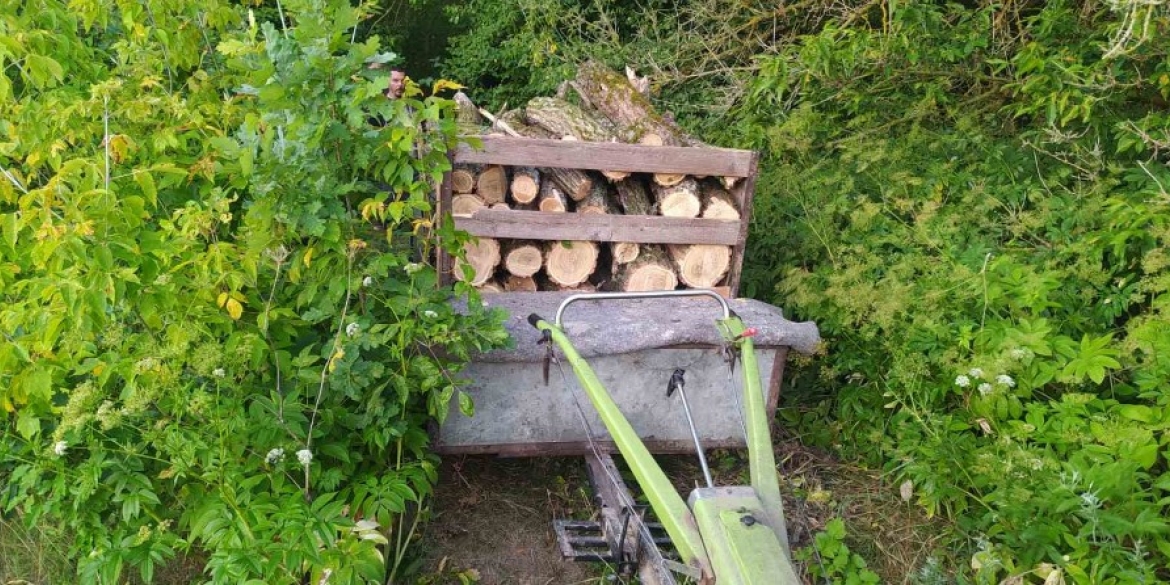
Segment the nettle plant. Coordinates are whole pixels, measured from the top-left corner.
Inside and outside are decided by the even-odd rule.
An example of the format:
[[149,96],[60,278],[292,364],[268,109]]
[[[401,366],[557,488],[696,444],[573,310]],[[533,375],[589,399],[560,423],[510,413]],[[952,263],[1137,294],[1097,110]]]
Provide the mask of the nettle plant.
[[453,397],[468,416],[474,407],[459,391],[459,368],[472,351],[506,343],[499,316],[472,302],[459,312],[447,300],[471,289],[443,290],[425,261],[432,232],[453,248],[462,242],[450,225],[431,225],[430,193],[449,164],[446,153],[456,142],[450,101],[434,97],[386,101],[366,64],[381,60],[375,41],[353,43],[352,31],[367,10],[334,0],[285,2],[268,23],[228,2],[67,2],[25,2],[1,15],[0,64],[0,276],[0,506],[30,524],[54,522],[73,536],[68,546],[82,582],[118,583],[131,567],[148,583],[157,568],[180,553],[203,565],[210,581],[231,583],[384,582],[399,571],[436,473],[426,425],[445,416]]

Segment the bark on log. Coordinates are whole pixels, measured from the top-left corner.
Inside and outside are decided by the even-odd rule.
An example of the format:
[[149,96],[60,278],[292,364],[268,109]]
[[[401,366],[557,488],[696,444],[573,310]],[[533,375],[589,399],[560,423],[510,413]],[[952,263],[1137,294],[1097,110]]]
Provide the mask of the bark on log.
[[612,272],[616,274],[620,266],[634,262],[640,254],[641,247],[640,244],[631,242],[614,242],[611,246],[612,260],[613,268]]
[[452,171],[451,177],[452,185],[452,191],[457,194],[464,194],[474,192],[475,186],[475,177],[479,170],[478,165],[465,165],[461,164],[456,166]]
[[559,286],[572,287],[584,282],[596,269],[598,254],[598,247],[595,242],[587,241],[556,241],[548,244],[545,254],[545,271],[552,282]]
[[650,198],[645,184],[640,176],[632,176],[615,184],[619,204],[626,215],[651,215],[653,210]]
[[472,194],[457,194],[452,197],[452,207],[451,211],[452,215],[465,216],[471,216],[477,210],[485,207],[484,201],[479,196]]
[[712,219],[722,219],[739,220],[741,215],[732,196],[720,185],[708,179],[700,184],[702,203],[702,210],[701,217]]
[[578,203],[577,208],[577,213],[588,214],[596,214],[605,215],[615,213],[617,210],[611,202],[610,187],[606,182],[596,182],[590,191],[589,195]]
[[514,275],[509,275],[504,282],[504,290],[508,292],[536,292],[538,289],[536,281],[532,276],[522,277]]
[[[562,193],[567,195],[575,201],[579,200],[587,195],[594,181],[590,174],[578,169],[554,168],[542,168],[540,170],[544,177],[552,179],[560,188]],[[492,120],[495,127],[514,137],[549,138],[554,137],[551,133],[542,128],[528,124],[516,119],[517,115],[510,111],[498,118]]]
[[688,177],[675,186],[667,187],[655,184],[652,188],[657,204],[659,212],[662,216],[692,218],[697,217],[701,211],[701,203],[697,181]]
[[494,280],[490,280],[475,288],[480,292],[483,293],[498,293],[505,292],[504,287]]
[[511,196],[514,201],[521,204],[529,204],[534,202],[539,195],[541,186],[540,171],[533,167],[517,167],[513,169],[513,176],[511,184]]
[[[632,84],[631,80],[597,62],[590,61],[579,66],[573,88],[601,114],[613,122],[616,135],[624,142],[673,146],[685,146],[705,148],[710,146],[690,136],[671,120],[657,113],[651,104],[648,96],[642,93]],[[659,177],[655,178],[668,185],[673,179],[666,175]],[[727,178],[725,184],[728,189],[735,184],[736,178]]]
[[687,145],[684,132],[655,111],[648,98],[631,85],[628,79],[597,62],[590,61],[581,65],[577,70],[576,86],[596,109],[613,123],[617,132],[628,142],[643,142],[648,135],[656,136],[664,145],[675,146]]
[[[464,244],[465,259],[456,257],[453,274],[457,280],[468,282],[473,286],[481,286],[491,279],[500,261],[500,250],[498,241],[490,238],[480,238]],[[464,272],[465,267],[469,267],[473,272],[469,279]]]
[[506,169],[499,165],[490,165],[482,168],[476,179],[476,194],[488,205],[504,202],[508,188],[508,179]]
[[714,288],[727,273],[731,263],[732,250],[729,246],[711,245],[673,245],[668,247],[669,253],[677,268],[679,278],[682,283],[692,288]]
[[629,292],[672,290],[678,286],[678,278],[666,253],[661,247],[646,245],[642,249],[637,259],[631,263],[615,268],[615,274],[614,279],[617,290]]
[[529,124],[540,126],[558,137],[569,137],[588,142],[607,142],[615,139],[612,123],[605,119],[562,99],[546,97],[537,97],[529,101],[525,110],[525,117]]
[[537,273],[543,265],[543,254],[540,246],[534,242],[514,241],[506,246],[503,262],[505,270],[512,275],[520,277],[529,277]]
[[455,94],[454,99],[457,109],[456,118],[457,126],[461,133],[474,135],[481,133],[485,125],[485,121],[479,113],[478,108],[467,95],[460,91]]
[[561,190],[551,181],[546,181],[541,186],[538,205],[539,211],[558,213],[563,213],[568,211],[567,199]]

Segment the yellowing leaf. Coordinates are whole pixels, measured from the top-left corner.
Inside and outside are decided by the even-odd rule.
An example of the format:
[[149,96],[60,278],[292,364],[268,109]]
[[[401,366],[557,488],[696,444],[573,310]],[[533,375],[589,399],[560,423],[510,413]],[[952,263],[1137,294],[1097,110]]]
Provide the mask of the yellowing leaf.
[[306,251],[303,256],[303,262],[306,267],[310,267],[314,253],[315,249],[313,247],[309,247]]
[[225,304],[230,297],[227,292],[221,292],[217,300],[217,307],[224,308]]
[[242,303],[233,298],[229,298],[226,302],[226,309],[233,320],[237,320],[241,318],[243,309]]
[[434,83],[431,94],[436,94],[445,89],[460,90],[465,88],[465,86],[453,81],[445,79],[440,79]]

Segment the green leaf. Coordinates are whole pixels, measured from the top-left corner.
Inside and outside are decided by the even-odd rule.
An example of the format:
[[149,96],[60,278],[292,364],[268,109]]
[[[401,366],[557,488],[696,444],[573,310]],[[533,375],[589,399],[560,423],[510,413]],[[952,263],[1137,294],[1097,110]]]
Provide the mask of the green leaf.
[[57,61],[50,57],[42,55],[32,54],[28,54],[25,58],[25,72],[32,84],[38,87],[48,87],[60,82],[64,79],[64,71],[61,65]]
[[27,440],[31,440],[40,433],[41,427],[40,419],[36,415],[32,413],[30,409],[25,408],[21,410],[20,414],[17,419],[16,427],[19,434]]
[[153,208],[157,203],[157,189],[153,177],[150,172],[143,170],[134,173],[135,180],[142,190],[143,195]]
[[1153,467],[1157,460],[1158,450],[1158,444],[1151,443],[1132,450],[1125,454],[1126,458],[1131,460],[1137,463],[1147,470]]
[[458,394],[459,406],[461,413],[465,416],[470,418],[474,416],[475,412],[474,402],[470,395],[465,392],[460,391]]
[[1155,417],[1153,409],[1147,406],[1141,405],[1133,405],[1127,404],[1119,406],[1118,411],[1120,415],[1131,420],[1147,423],[1152,422]]

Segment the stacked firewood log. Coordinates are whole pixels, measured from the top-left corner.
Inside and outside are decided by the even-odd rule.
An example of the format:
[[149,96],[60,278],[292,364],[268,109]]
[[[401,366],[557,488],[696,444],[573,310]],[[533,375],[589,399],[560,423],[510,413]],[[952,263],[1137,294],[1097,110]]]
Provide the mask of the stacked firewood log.
[[[680,288],[714,288],[723,285],[733,261],[733,248],[722,245],[667,245],[621,242],[502,240],[480,237],[467,244],[465,259],[455,264],[454,276],[486,291],[589,290],[653,291]],[[581,214],[613,214],[737,220],[741,218],[732,178],[554,168],[508,167],[492,165],[457,165],[451,174],[453,216],[471,216],[483,208]],[[579,67],[576,79],[565,84],[557,97],[536,97],[523,107],[494,116],[478,108],[462,92],[456,96],[461,132],[471,135],[498,134],[518,137],[707,148],[652,108],[646,93],[647,84],[627,70],[627,77],[591,61]]]

